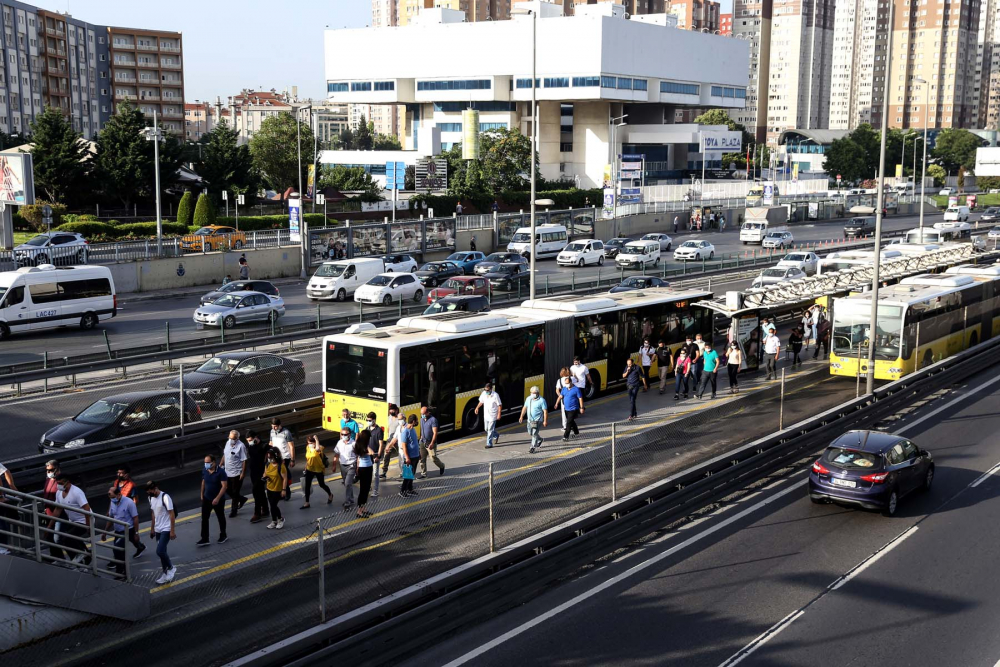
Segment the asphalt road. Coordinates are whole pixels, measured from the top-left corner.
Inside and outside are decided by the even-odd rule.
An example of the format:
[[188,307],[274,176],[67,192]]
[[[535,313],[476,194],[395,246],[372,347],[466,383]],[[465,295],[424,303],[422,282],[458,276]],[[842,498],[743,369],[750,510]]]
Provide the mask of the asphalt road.
[[[0,352],[0,365],[40,361],[44,350],[50,358],[95,353],[107,349],[103,334],[107,333],[113,349],[160,343],[164,340],[168,323],[172,339],[205,335],[216,330],[197,331],[191,317],[197,306],[197,296],[188,295],[165,295],[161,298],[129,302],[128,295],[123,295],[118,316],[91,331],[82,331],[75,327],[21,334],[4,343]],[[286,305],[286,315],[279,321],[283,324],[316,320],[317,305],[305,297],[305,282],[281,286],[281,293]],[[572,268],[558,268],[553,259],[539,262],[538,280],[556,284],[566,284],[574,280],[595,280],[598,274],[598,267]],[[843,221],[826,222],[791,225],[796,242],[811,242],[843,238]],[[752,250],[758,246],[745,246],[738,241],[738,230],[728,229],[723,233],[703,233],[716,247],[716,256]],[[358,305],[352,302],[345,303],[323,302],[321,306],[322,317],[358,314]],[[885,230],[890,231],[913,228],[917,223],[917,216],[891,216],[885,220]],[[673,247],[696,235],[681,231]],[[609,263],[600,269],[603,278],[615,270]],[[924,216],[927,223],[937,221],[939,216]],[[670,261],[667,268],[680,268],[680,264]],[[365,312],[371,312],[372,307],[366,307]]]
[[905,419],[896,429],[933,452],[937,478],[931,491],[906,498],[895,518],[833,505],[813,505],[805,495],[806,462],[789,474],[678,529],[661,529],[596,563],[529,603],[411,657],[411,665],[603,665],[778,666],[823,665],[994,666],[1000,658],[1000,638],[994,622],[1000,612],[1000,583],[994,569],[1000,547],[997,463],[1000,458],[1000,388],[994,371],[988,371]]

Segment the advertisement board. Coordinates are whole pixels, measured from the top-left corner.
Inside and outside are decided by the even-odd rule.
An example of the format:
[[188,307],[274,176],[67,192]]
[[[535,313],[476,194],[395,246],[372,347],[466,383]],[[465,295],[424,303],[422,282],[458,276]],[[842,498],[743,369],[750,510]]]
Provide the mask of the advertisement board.
[[314,266],[326,260],[347,259],[348,237],[346,228],[333,228],[329,229],[309,230],[309,266]]
[[604,219],[609,219],[614,216],[615,200],[615,193],[614,188],[605,188],[604,191],[602,215]]
[[467,160],[478,159],[480,155],[479,132],[479,111],[472,109],[466,109],[462,111],[462,159]]
[[700,153],[711,152],[734,153],[742,152],[742,133],[737,131],[699,131],[700,139]]
[[17,154],[0,154],[0,198],[0,203],[15,205],[26,205],[35,203],[33,183],[33,176],[32,157],[30,153],[21,153]]
[[315,165],[311,164],[307,167],[306,196],[306,198],[313,198],[315,190]]
[[443,158],[429,158],[418,161],[415,167],[415,188],[418,191],[429,190],[440,190],[447,189],[448,185],[447,176],[447,160]]
[[451,249],[455,248],[455,228],[456,224],[454,220],[450,219],[446,220],[436,220],[426,222],[425,239],[425,246],[427,251],[434,250]]
[[767,206],[772,206],[774,202],[774,183],[764,183],[763,186],[762,205]]
[[290,242],[295,243],[301,243],[301,199],[288,199],[289,220]]
[[733,318],[733,328],[736,334],[736,340],[742,353],[742,359],[741,370],[752,370],[759,367],[760,335],[758,314],[741,314]]
[[808,202],[808,218],[813,220],[818,219],[819,207],[818,202]]
[[954,195],[952,195],[948,197],[948,206],[950,207],[957,206],[958,204],[958,197]]

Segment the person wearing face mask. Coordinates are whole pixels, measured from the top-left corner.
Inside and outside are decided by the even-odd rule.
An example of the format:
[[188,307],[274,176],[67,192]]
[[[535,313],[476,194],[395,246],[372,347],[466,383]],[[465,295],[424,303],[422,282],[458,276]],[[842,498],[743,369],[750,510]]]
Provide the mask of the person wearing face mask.
[[630,405],[630,414],[627,421],[634,421],[637,417],[637,412],[636,401],[639,390],[642,385],[643,377],[642,373],[631,357],[626,360],[626,367],[622,377],[626,380]]
[[[72,551],[64,552],[59,548],[59,557],[70,560],[78,564],[85,564],[89,562],[85,537],[89,534],[90,516],[81,512],[77,512],[67,509],[55,508],[59,521],[59,542],[65,548]],[[72,483],[67,475],[60,473],[55,479],[59,488],[54,501],[63,505],[91,512],[91,508],[83,491]]]
[[254,501],[253,515],[249,523],[259,523],[267,511],[267,499],[265,483],[263,477],[266,460],[266,447],[253,430],[247,430],[246,439],[249,475],[252,483],[252,493]]
[[227,541],[225,507],[224,501],[228,480],[225,470],[217,465],[217,458],[213,455],[206,455],[204,461],[204,468],[202,472],[201,493],[201,538],[195,546],[205,546],[210,544],[209,535],[209,522],[212,511],[216,514],[219,526],[220,535],[217,543],[222,544]]
[[146,486],[147,496],[149,500],[151,511],[150,539],[157,542],[156,554],[160,558],[162,571],[161,576],[156,579],[156,583],[161,585],[172,581],[176,573],[176,568],[172,565],[168,553],[168,546],[170,541],[176,539],[175,525],[176,513],[173,502],[170,496],[159,489],[157,481],[149,481]]
[[324,452],[324,448],[315,434],[307,437],[306,452],[306,465],[303,489],[305,500],[300,509],[310,508],[310,501],[312,482],[315,478],[318,486],[328,494],[327,504],[333,503],[333,494],[324,481],[327,460]]
[[386,446],[385,438],[383,428],[377,424],[377,415],[373,412],[369,412],[367,416],[367,430],[370,434],[370,441],[375,454],[373,458],[374,463],[373,476],[373,490],[371,494],[373,498],[379,496],[380,476],[378,473],[377,475],[379,463],[385,452]]
[[355,439],[352,431],[345,427],[341,429],[341,437],[335,448],[332,466],[334,471],[339,463],[345,485],[345,501],[343,505],[345,510],[350,509],[354,504],[354,491],[353,487],[357,472],[356,468],[357,456],[354,449]]
[[247,471],[247,458],[246,445],[241,441],[239,431],[231,430],[223,452],[223,465],[227,478],[227,492],[231,499],[230,518],[235,518],[239,509],[243,507],[249,499],[241,493],[243,481]]
[[262,478],[265,482],[266,495],[271,518],[271,522],[267,525],[267,529],[283,529],[284,520],[278,503],[286,493],[288,472],[281,453],[275,447],[268,447],[264,471]]
[[536,386],[531,386],[529,397],[526,399],[519,416],[519,423],[523,423],[526,415],[528,420],[527,430],[532,442],[528,453],[534,453],[536,449],[542,446],[543,440],[540,434],[540,429],[547,426],[547,405],[545,399],[540,396],[540,389]]
[[656,355],[654,348],[652,347],[648,338],[645,338],[638,351],[641,368],[643,392],[648,392],[651,367],[653,360]]
[[[137,539],[139,527],[138,514],[135,502],[128,496],[123,495],[120,487],[113,485],[108,492],[110,503],[108,513],[109,518],[124,522],[128,524],[127,536],[129,541],[136,545],[136,551],[132,558],[138,558],[147,547]],[[122,564],[115,564],[115,569],[120,573],[124,573],[125,546],[126,530],[124,526],[108,521],[103,530],[114,529],[114,558],[123,560]],[[100,538],[102,542],[106,540],[106,535],[102,533]]]
[[686,347],[681,347],[678,352],[674,362],[675,380],[675,390],[674,401],[679,400],[682,387],[683,389],[683,397],[688,399],[689,377],[691,370],[691,360],[688,354]]
[[445,466],[437,454],[438,429],[439,431],[438,421],[428,406],[422,406],[420,412],[420,464],[421,468],[420,477],[426,478],[428,456],[439,469],[439,477],[445,473]]
[[410,415],[408,419],[400,429],[398,438],[393,438],[400,450],[401,457],[408,469],[404,469],[403,480],[399,494],[403,499],[417,494],[414,488],[415,467],[419,457],[419,441],[416,431],[417,420],[416,415]]
[[387,427],[385,431],[388,435],[388,441],[385,447],[384,454],[382,458],[382,473],[378,476],[382,479],[386,479],[389,466],[391,460],[394,455],[398,455],[398,462],[401,470],[403,462],[403,457],[399,455],[398,448],[399,433],[405,420],[401,419],[399,415],[399,408],[394,404],[389,404],[388,411],[388,418]]
[[[46,462],[45,467],[45,483],[41,495],[43,499],[54,502],[56,501],[56,495],[59,489],[55,478],[61,473],[58,461],[53,459]],[[47,527],[51,530],[58,530],[58,523],[55,519],[57,513],[55,509],[47,505],[44,513],[51,518],[47,523]],[[56,547],[49,547],[51,555],[56,556]]]
[[562,441],[569,441],[571,431],[574,437],[579,436],[579,429],[576,423],[578,416],[584,413],[584,407],[583,396],[579,389],[573,385],[569,376],[562,378],[562,386],[556,402],[556,407],[563,406],[566,413],[566,426],[564,427]]
[[282,427],[280,418],[276,417],[272,419],[272,428],[269,434],[269,446],[277,448],[282,455],[284,466],[287,470],[285,492],[283,497],[286,501],[290,500],[291,494],[290,484],[291,470],[294,466],[295,452],[293,436],[288,429]]
[[[133,504],[137,506],[135,485],[130,475],[130,467],[126,465],[119,466],[116,476],[112,483],[111,490],[117,490],[123,498],[127,498],[132,500]],[[133,531],[129,531],[128,537],[130,542],[136,547],[136,553],[134,557],[138,557],[146,548],[138,534],[138,530]]]
[[484,421],[484,428],[486,435],[486,449],[492,448],[495,443],[499,441],[499,435],[496,430],[496,424],[502,409],[502,403],[498,394],[493,390],[493,386],[491,382],[487,382],[481,395],[474,413],[478,415],[481,408],[483,409]]

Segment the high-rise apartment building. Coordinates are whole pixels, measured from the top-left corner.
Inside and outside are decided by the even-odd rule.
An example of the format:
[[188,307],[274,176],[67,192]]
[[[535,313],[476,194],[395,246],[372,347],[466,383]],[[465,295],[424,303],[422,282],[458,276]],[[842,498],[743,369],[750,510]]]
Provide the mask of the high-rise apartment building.
[[724,13],[719,15],[719,33],[727,36],[732,35],[733,17],[733,13]]
[[[412,20],[422,9],[441,8],[465,12],[467,22],[474,22],[492,20],[504,20],[510,18],[511,0],[395,0],[397,5],[397,24],[401,26],[409,25]],[[385,0],[373,0],[373,4],[387,1]],[[375,11],[373,5],[373,21]]]
[[179,135],[183,135],[184,97],[181,33],[110,27],[108,33],[111,55],[111,72],[115,106],[126,100],[138,106],[144,114],[151,117],[156,111],[164,129]]
[[768,96],[766,87],[769,82],[769,74],[771,51],[771,39],[773,8],[773,0],[734,0],[733,11],[733,36],[750,43],[750,59],[745,107],[731,111],[730,115],[749,132],[754,135],[758,143],[764,142],[767,132]]
[[995,41],[1000,38],[1000,0],[980,0],[980,18],[977,41],[976,70],[976,85],[973,96],[974,110],[977,127],[988,129],[1000,129],[1000,46]]
[[184,136],[184,140],[196,142],[199,141],[215,127],[215,121],[211,109],[211,105],[207,102],[201,102],[192,104],[184,103],[184,121],[185,127]]
[[710,32],[720,31],[720,4],[711,0],[671,0],[665,12],[675,15],[678,19],[678,28]]
[[[627,13],[631,15],[644,14],[661,14],[667,12],[668,0],[547,0],[561,5],[565,16],[573,16],[576,5],[591,5],[610,2],[624,6]],[[513,5],[526,0],[513,0]]]

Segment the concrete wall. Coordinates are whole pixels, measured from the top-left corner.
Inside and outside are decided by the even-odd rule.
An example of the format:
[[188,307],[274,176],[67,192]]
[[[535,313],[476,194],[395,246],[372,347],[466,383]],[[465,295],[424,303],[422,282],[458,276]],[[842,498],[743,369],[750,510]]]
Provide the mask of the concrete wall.
[[[151,291],[195,286],[220,284],[227,274],[235,278],[239,275],[239,253],[235,252],[192,254],[179,258],[143,260],[109,265],[118,293]],[[299,276],[301,263],[299,247],[289,247],[252,250],[245,251],[252,278],[266,279]]]

